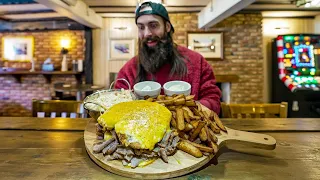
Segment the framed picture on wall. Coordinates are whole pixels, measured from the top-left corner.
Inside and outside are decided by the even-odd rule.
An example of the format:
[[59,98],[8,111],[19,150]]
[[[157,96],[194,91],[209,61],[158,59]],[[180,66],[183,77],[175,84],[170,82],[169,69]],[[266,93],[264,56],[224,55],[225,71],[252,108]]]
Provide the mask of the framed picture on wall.
[[17,61],[28,62],[32,60],[33,59],[34,47],[34,38],[31,36],[20,36],[22,37],[14,36],[6,36],[2,38],[2,59],[6,61]]
[[187,32],[187,47],[199,53],[207,60],[223,60],[223,33],[221,32]]
[[135,40],[133,39],[111,39],[110,42],[110,60],[128,60],[132,58],[135,54]]

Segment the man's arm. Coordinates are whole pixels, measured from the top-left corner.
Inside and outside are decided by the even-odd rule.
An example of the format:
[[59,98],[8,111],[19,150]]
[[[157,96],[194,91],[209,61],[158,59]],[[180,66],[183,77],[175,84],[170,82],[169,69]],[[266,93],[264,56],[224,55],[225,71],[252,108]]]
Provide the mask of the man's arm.
[[118,79],[124,79],[128,81],[129,82],[131,87],[130,88],[132,89],[134,85],[135,78],[136,64],[134,63],[135,61],[136,60],[132,59],[126,63],[120,70],[117,76],[117,78],[118,80],[115,82],[115,89],[121,89],[121,88],[125,89],[129,89],[128,84],[124,81]]
[[212,68],[210,64],[202,57],[202,69],[200,78],[200,82],[199,99],[200,103],[219,114],[220,112],[220,103],[221,93],[220,89],[216,86],[216,82]]
[[131,86],[131,83],[129,81],[129,77],[128,79],[127,73],[123,72],[124,71],[119,71],[118,76],[117,74],[117,78],[114,83],[115,83],[114,88],[117,89],[127,89],[132,88],[128,86],[128,82],[127,84],[124,80],[121,79],[124,79],[128,81],[130,84]]

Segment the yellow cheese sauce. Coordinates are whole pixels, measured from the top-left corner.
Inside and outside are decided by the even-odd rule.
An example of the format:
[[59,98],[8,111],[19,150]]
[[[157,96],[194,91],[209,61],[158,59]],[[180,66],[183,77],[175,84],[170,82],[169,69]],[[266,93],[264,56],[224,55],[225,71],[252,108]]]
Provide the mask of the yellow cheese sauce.
[[104,140],[108,140],[108,139],[112,138],[112,135],[110,131],[106,131],[104,134]]
[[126,134],[128,138],[127,139],[127,144],[124,145],[128,146],[130,143],[137,142],[141,143],[141,149],[147,149],[151,150],[155,147],[153,146],[162,139],[166,131],[170,128],[171,112],[165,107],[157,103],[141,100],[137,101],[133,101],[120,103],[113,106],[106,112],[98,118],[98,122],[109,129],[115,128],[116,133]]

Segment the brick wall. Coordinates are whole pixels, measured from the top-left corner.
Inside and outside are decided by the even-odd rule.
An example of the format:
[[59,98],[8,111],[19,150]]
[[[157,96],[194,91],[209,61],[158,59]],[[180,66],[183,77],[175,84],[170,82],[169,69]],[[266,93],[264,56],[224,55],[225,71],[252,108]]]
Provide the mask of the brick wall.
[[[262,18],[261,14],[235,14],[209,29],[208,31],[222,31],[224,35],[224,61],[208,61],[212,65],[215,73],[220,74],[235,74],[239,76],[239,83],[233,83],[231,89],[231,103],[262,103],[263,99],[263,67],[262,44]],[[199,31],[198,26],[197,13],[180,13],[178,14],[170,14],[171,21],[175,29],[175,33],[174,38],[176,43],[185,46],[187,45],[187,31]]]
[[[66,38],[70,39],[70,46],[68,54],[68,59],[84,59],[84,48],[85,46],[84,31],[57,30],[52,31],[30,32],[10,32],[0,33],[0,38],[7,36],[34,36],[34,59],[36,62],[35,68],[39,70],[41,69],[41,65],[43,64],[44,60],[50,57],[53,63],[56,70],[60,70],[62,57],[60,53],[61,50],[60,41],[62,38]],[[25,68],[31,68],[31,63],[27,62],[4,62],[4,67]],[[0,49],[2,49],[2,42],[1,40],[0,45]],[[2,50],[1,50],[0,54],[0,58],[2,58]],[[71,69],[71,63],[69,60],[69,65]]]
[[[0,116],[31,116],[31,102],[33,98],[38,99],[51,99],[51,96],[54,95],[53,88],[53,84],[57,82],[67,82],[72,84],[76,84],[76,78],[70,75],[57,76],[53,75],[50,83],[47,82],[44,76],[40,75],[23,75],[21,78],[21,83],[16,80],[12,75],[0,75]],[[70,40],[70,49],[68,54],[69,66],[71,68],[71,59],[84,59],[85,46],[84,31],[58,30],[53,31],[28,32],[0,33],[0,39],[4,36],[34,36],[34,58],[36,62],[35,66],[36,70],[40,70],[44,60],[50,57],[54,65],[55,70],[60,70],[62,58],[60,54],[61,47],[60,46],[60,39],[67,36]],[[2,62],[3,66],[17,68],[25,68],[30,69],[32,64],[25,62]],[[2,45],[0,40],[0,50]],[[0,57],[2,57],[1,52],[0,53]]]
[[[235,14],[216,25],[209,30],[224,32],[224,55],[225,57],[223,61],[208,61],[212,64],[215,73],[222,74],[236,74],[240,76],[239,83],[233,83],[231,91],[231,103],[258,103],[263,101],[263,76],[262,39],[262,18],[261,14]],[[74,76],[53,76],[51,84],[48,84],[42,75],[30,75],[22,76],[20,84],[12,75],[0,75],[0,116],[31,116],[31,102],[32,98],[36,98],[49,99],[53,93],[52,88],[52,84],[56,82],[67,82],[76,83]],[[35,37],[35,52],[36,68],[40,69],[42,62],[49,56],[54,63],[55,68],[59,70],[61,61],[59,41],[63,35],[71,37],[71,48],[68,59],[84,59],[85,43],[83,31],[72,31],[66,30],[64,31],[31,32],[11,33],[0,33],[0,37],[7,35],[12,35],[16,36],[23,35],[31,35]],[[180,13],[178,14],[170,14],[171,21],[175,29],[175,39],[176,43],[186,46],[186,41],[187,31],[198,31],[197,17],[197,13]],[[10,67],[31,68],[30,63],[11,63],[5,62],[4,66]],[[0,42],[0,50],[1,48],[1,40]]]

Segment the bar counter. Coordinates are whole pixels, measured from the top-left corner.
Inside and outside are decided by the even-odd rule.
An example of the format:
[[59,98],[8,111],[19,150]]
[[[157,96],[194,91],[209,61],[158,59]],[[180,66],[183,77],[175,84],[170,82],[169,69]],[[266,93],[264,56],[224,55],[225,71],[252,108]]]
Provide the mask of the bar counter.
[[[16,117],[0,117],[0,175],[1,179],[106,179],[130,179],[113,174],[101,168],[90,159],[84,147],[83,133],[87,123],[91,119],[50,118]],[[273,136],[277,141],[277,146],[275,150],[264,150],[235,146],[221,149],[218,159],[218,165],[209,164],[199,170],[175,179],[273,179],[320,179],[320,119],[274,118],[276,119],[265,118],[267,119],[221,119],[227,127],[239,130],[255,132],[267,134]]]

